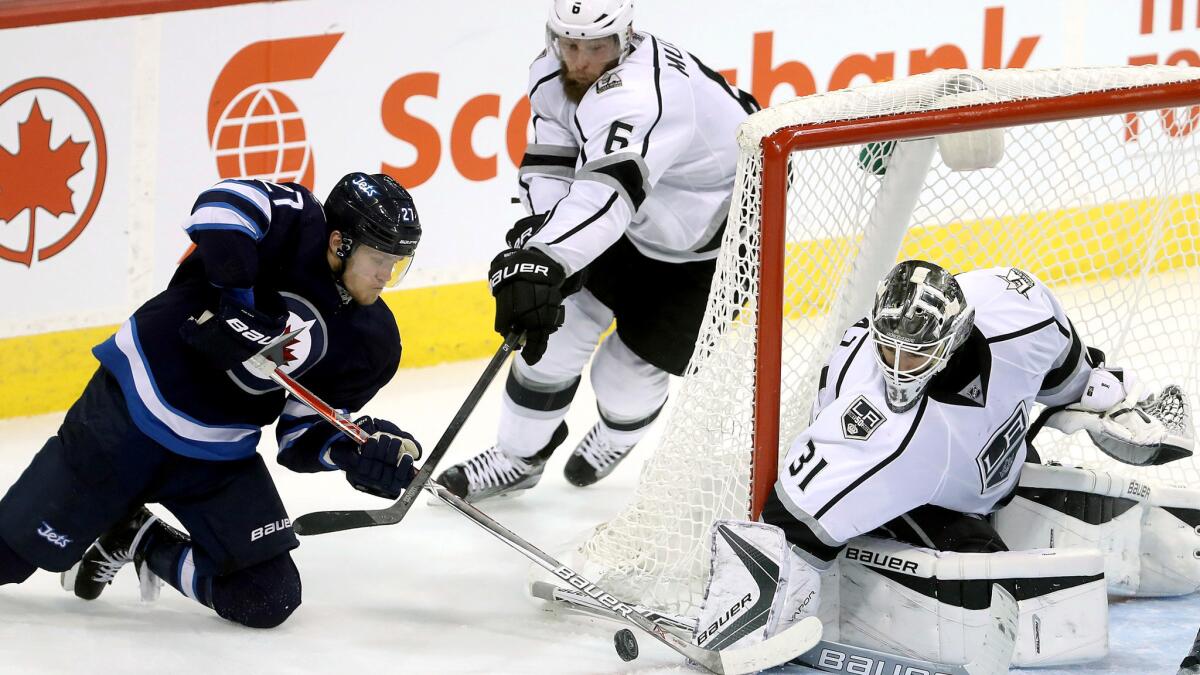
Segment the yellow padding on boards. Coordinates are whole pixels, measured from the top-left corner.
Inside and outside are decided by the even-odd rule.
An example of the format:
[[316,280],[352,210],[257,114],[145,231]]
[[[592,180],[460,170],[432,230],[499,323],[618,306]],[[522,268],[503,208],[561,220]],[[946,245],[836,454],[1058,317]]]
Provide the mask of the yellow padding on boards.
[[39,414],[66,409],[79,395],[99,364],[89,350],[116,331],[117,326],[106,326],[0,339],[0,418]]
[[[485,281],[395,291],[384,294],[383,299],[395,314],[404,346],[401,367],[427,366],[443,362],[486,357],[494,353],[502,340],[492,329],[494,305]],[[64,410],[74,402],[98,365],[90,349],[114,333],[117,325],[0,339],[0,418],[32,415]]]
[[[947,225],[912,229],[904,238],[897,260],[916,258],[932,261],[954,272],[984,267],[1017,265],[1049,284],[1092,282],[1121,277],[1142,268],[1144,256],[1152,256],[1152,273],[1200,266],[1200,195],[1191,194],[1168,199],[1115,203],[1093,207],[952,223]],[[829,279],[841,279],[848,273],[847,262],[861,244],[858,239],[838,238],[787,243],[784,312],[788,318],[817,315],[828,310],[837,286],[830,286]],[[1148,224],[1165,222],[1167,227],[1152,227]]]

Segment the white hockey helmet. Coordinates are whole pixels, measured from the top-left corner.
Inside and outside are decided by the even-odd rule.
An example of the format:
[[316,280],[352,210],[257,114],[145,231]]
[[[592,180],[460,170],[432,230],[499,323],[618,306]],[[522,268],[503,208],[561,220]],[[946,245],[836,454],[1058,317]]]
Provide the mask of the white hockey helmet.
[[947,271],[935,264],[919,260],[909,260],[897,264],[879,284],[870,318],[870,330],[876,358],[883,372],[888,407],[895,412],[904,412],[916,405],[929,382],[947,365],[951,356],[967,339],[973,327],[974,309],[967,301],[957,281]]
[[633,0],[552,0],[547,26],[547,46],[553,54],[560,55],[557,44],[557,37],[583,40],[616,36],[618,41],[618,52],[622,60],[626,54],[632,39]]

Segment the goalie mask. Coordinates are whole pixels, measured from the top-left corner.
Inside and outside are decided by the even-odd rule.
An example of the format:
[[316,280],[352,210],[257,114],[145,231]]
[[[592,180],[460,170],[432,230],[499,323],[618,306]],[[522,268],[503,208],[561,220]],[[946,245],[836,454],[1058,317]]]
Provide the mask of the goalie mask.
[[879,284],[870,319],[870,328],[877,360],[883,373],[888,407],[895,412],[905,412],[915,405],[933,377],[945,367],[955,350],[965,342],[973,326],[974,310],[967,302],[956,280],[941,267],[925,261],[909,260],[897,264]]

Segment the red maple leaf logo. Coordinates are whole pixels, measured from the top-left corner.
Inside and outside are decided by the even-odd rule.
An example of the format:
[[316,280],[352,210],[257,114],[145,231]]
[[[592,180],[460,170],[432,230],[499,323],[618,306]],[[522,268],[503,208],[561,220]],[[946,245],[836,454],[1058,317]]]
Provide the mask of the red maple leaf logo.
[[36,98],[26,121],[18,125],[19,149],[15,155],[0,145],[0,221],[10,222],[24,210],[29,209],[29,233],[28,254],[32,259],[36,209],[41,208],[52,216],[75,213],[72,201],[73,192],[67,184],[68,180],[82,170],[81,158],[89,143],[66,139],[56,148],[50,148],[51,122],[44,117]]

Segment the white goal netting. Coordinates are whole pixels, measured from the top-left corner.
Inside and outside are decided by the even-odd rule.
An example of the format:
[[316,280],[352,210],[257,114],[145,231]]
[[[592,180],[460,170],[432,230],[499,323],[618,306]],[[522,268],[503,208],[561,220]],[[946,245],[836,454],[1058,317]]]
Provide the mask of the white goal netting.
[[[819,371],[834,339],[869,308],[876,282],[898,259],[923,258],[957,272],[983,267],[1014,265],[1033,273],[1055,289],[1085,341],[1105,351],[1110,364],[1129,367],[1154,388],[1179,383],[1195,403],[1200,397],[1197,346],[1200,341],[1200,68],[1121,67],[1025,71],[945,71],[798,99],[753,115],[740,130],[741,156],[729,222],[700,337],[663,433],[663,443],[645,463],[635,495],[618,517],[598,527],[579,552],[600,586],[630,600],[678,612],[695,610],[707,571],[707,530],[716,517],[746,518],[750,510],[757,399],[773,401],[770,379],[756,371],[759,346],[781,343],[778,442],[770,451],[778,454],[807,422]],[[1003,153],[995,167],[956,171],[947,166],[949,134],[984,124],[1003,124]],[[1045,459],[1115,468],[1086,442],[1045,431],[1036,442]],[[1158,468],[1116,467],[1142,478],[1200,485],[1200,462],[1185,460]],[[759,317],[773,272],[783,276],[779,316]],[[763,203],[763,177],[772,171],[786,176],[780,198]],[[791,139],[777,161],[762,146]],[[755,482],[773,481],[760,461]],[[763,258],[779,260],[776,270],[762,270]]]

